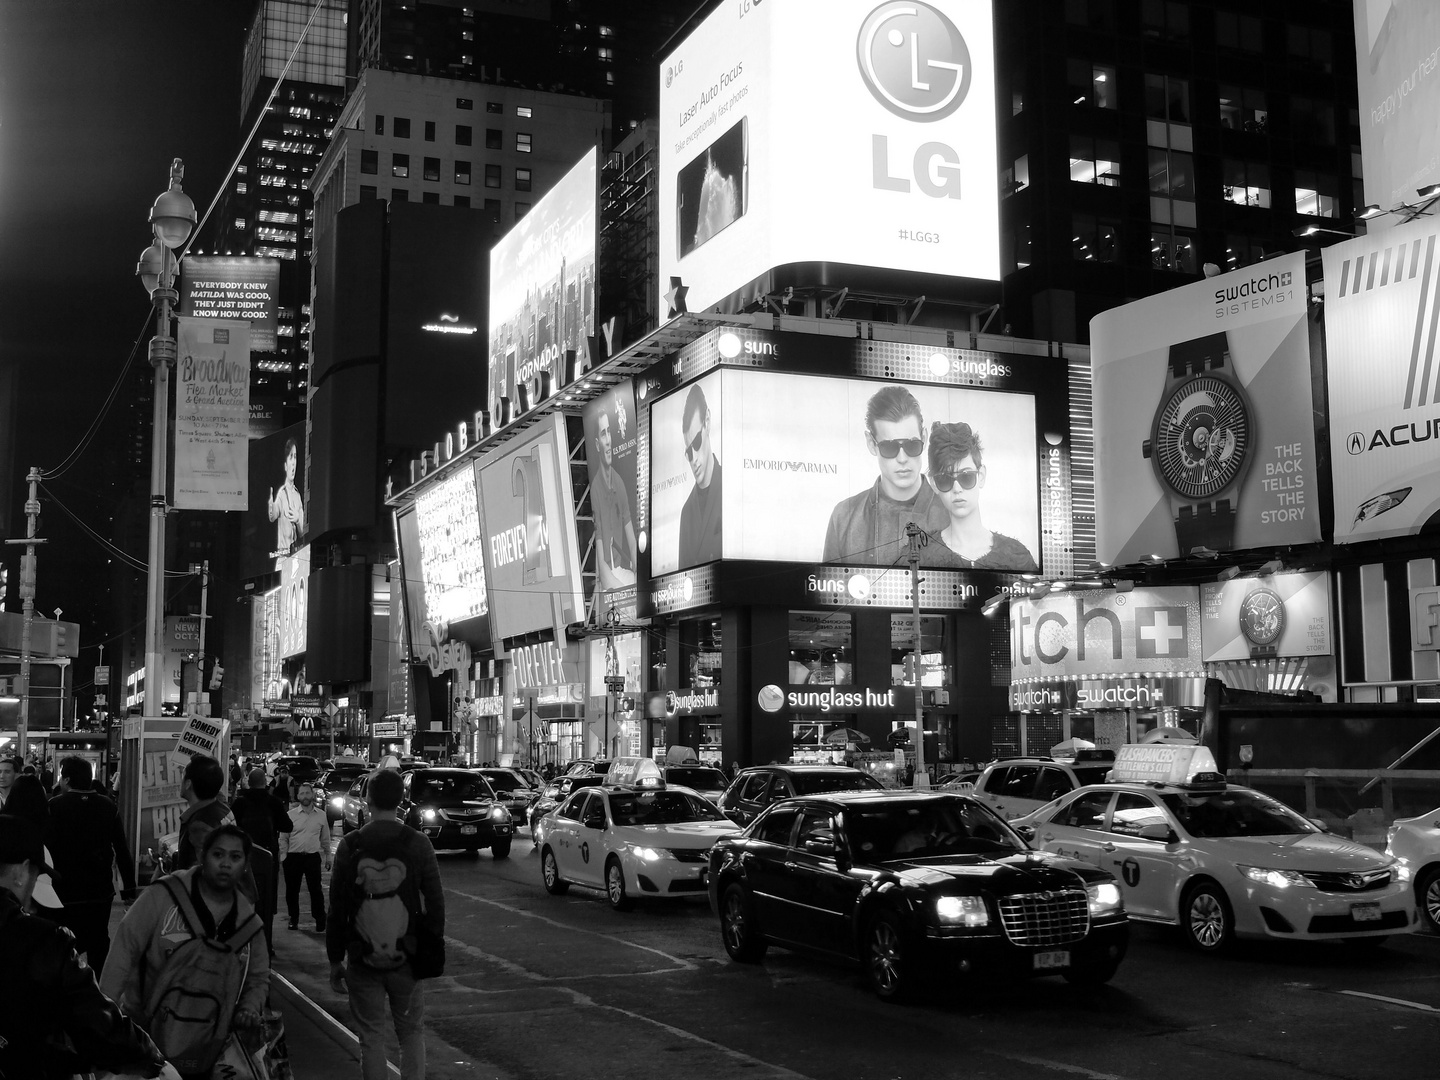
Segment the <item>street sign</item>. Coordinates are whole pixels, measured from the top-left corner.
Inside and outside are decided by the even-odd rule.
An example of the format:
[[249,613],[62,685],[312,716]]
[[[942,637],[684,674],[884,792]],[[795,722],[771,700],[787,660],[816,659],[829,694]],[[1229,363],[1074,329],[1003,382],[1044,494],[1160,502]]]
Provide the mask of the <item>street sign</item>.
[[332,719],[337,715],[340,710],[340,707],[332,701],[326,704],[325,709],[325,713]]
[[606,687],[609,692],[615,693],[622,692],[625,688],[625,676],[606,676],[605,681]]
[[94,670],[94,676],[93,680],[95,687],[108,686],[110,682],[110,670],[109,666],[97,666]]

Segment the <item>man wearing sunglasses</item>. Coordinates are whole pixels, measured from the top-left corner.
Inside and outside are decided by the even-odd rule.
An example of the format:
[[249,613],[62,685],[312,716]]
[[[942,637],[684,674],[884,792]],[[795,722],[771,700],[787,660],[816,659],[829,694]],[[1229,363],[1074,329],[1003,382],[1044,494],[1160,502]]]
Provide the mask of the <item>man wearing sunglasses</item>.
[[712,449],[710,431],[710,411],[701,387],[697,384],[689,391],[682,414],[683,450],[696,483],[682,507],[679,540],[679,569],[718,560],[721,556],[721,508],[722,474],[721,466]]
[[[933,536],[948,524],[949,517],[923,474],[924,422],[920,406],[910,390],[891,384],[876,392],[868,403],[865,416],[867,449],[876,459],[880,475],[873,486],[836,504],[827,529],[823,558],[826,563],[854,561],[870,564],[889,564],[899,559],[906,549],[906,525],[912,521]],[[923,559],[929,563],[928,547]]]
[[978,435],[967,423],[936,423],[932,425],[929,453],[930,478],[949,519],[939,534],[938,542],[933,538],[927,549],[927,564],[939,567],[977,568],[1030,572],[1038,569],[1029,550],[1018,540],[987,528],[982,519],[980,497],[986,478],[982,447]]

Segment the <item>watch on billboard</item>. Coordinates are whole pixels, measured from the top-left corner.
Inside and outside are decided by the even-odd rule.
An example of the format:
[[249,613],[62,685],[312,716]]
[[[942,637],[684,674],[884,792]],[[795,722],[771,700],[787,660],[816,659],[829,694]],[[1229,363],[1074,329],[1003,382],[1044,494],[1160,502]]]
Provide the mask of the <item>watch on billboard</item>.
[[[992,12],[989,0],[791,0],[782,4],[720,4],[661,65],[659,184],[661,292],[674,279],[682,282],[689,310],[701,312],[775,268],[794,263],[824,262],[976,279],[999,280]],[[814,99],[822,91],[826,108],[801,113],[793,103]]]
[[1340,543],[1421,533],[1440,528],[1440,470],[1435,467],[1436,440],[1440,438],[1440,363],[1436,362],[1440,230],[1429,217],[1329,247],[1322,251],[1326,301],[1327,382],[1334,498],[1334,539]]
[[1322,573],[1289,573],[1260,578],[1240,578],[1201,586],[1203,657],[1205,662],[1228,660],[1321,655],[1332,652],[1330,632],[1330,599],[1329,576]]
[[1094,387],[1097,559],[1112,566],[1137,562],[1155,554],[1165,557],[1311,542],[1319,539],[1304,254],[1297,253],[1178,288],[1103,313],[1091,321]]
[[892,566],[906,555],[910,522],[925,531],[921,565],[944,568],[1037,571],[1040,528],[1035,398],[1031,394],[918,384],[906,384],[724,368],[654,402],[650,416],[652,533],[652,575],[661,575],[720,558],[824,564]]

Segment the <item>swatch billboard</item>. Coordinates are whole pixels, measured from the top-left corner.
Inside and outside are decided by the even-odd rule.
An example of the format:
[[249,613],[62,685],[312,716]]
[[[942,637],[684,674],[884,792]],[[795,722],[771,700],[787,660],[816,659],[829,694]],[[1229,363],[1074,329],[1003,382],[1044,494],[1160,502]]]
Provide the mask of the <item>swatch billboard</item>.
[[1170,559],[1201,549],[1215,552],[1312,542],[1320,540],[1304,253],[1296,253],[1152,296],[1105,312],[1091,320],[1098,561],[1114,565],[1133,564],[1155,554]]
[[1440,319],[1440,263],[1436,250],[1440,230],[1430,217],[1329,247],[1322,252],[1326,295],[1325,316],[1332,473],[1334,478],[1334,540],[1341,543],[1419,533],[1440,528],[1440,470],[1436,466],[1436,448],[1440,443],[1440,366],[1436,354],[1437,323]]
[[1323,655],[1331,653],[1329,575],[1324,573],[1285,573],[1256,578],[1241,578],[1201,585],[1203,658],[1206,662],[1232,660]]
[[722,3],[661,65],[659,185],[661,295],[677,277],[688,287],[688,308],[703,311],[777,266],[823,262],[998,281],[999,261],[992,12],[990,0],[790,0],[784,3]]
[[557,640],[563,640],[565,626],[584,618],[584,601],[564,416],[551,415],[517,437],[505,451],[477,461],[474,473],[483,513],[483,551],[488,582],[495,638],[506,639],[554,627]]
[[1026,572],[1038,568],[1040,525],[1036,402],[1033,394],[726,368],[709,374],[655,402],[650,411],[651,575],[657,576],[719,559],[892,566],[905,557],[907,524],[913,520],[927,532],[922,566]]

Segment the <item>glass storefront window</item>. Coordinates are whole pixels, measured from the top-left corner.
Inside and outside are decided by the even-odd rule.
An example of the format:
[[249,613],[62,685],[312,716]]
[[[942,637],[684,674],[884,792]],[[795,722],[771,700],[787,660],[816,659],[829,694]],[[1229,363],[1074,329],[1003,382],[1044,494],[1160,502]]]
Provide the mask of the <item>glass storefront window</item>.
[[681,625],[682,656],[686,659],[685,674],[678,679],[675,686],[706,687],[720,685],[722,675],[721,622],[718,617],[689,621]]
[[[949,653],[946,636],[947,626],[945,616],[921,615],[921,650],[925,668],[922,686],[941,687],[953,684],[953,671],[948,659]],[[891,613],[891,686],[915,686],[915,679],[912,671],[915,627],[913,615],[901,613]]]
[[853,626],[850,614],[835,612],[791,611],[789,617],[789,684],[794,685],[850,685],[853,681]]
[[792,762],[801,763],[844,764],[847,756],[847,747],[843,735],[847,728],[853,727],[853,717],[805,722],[792,722]]

